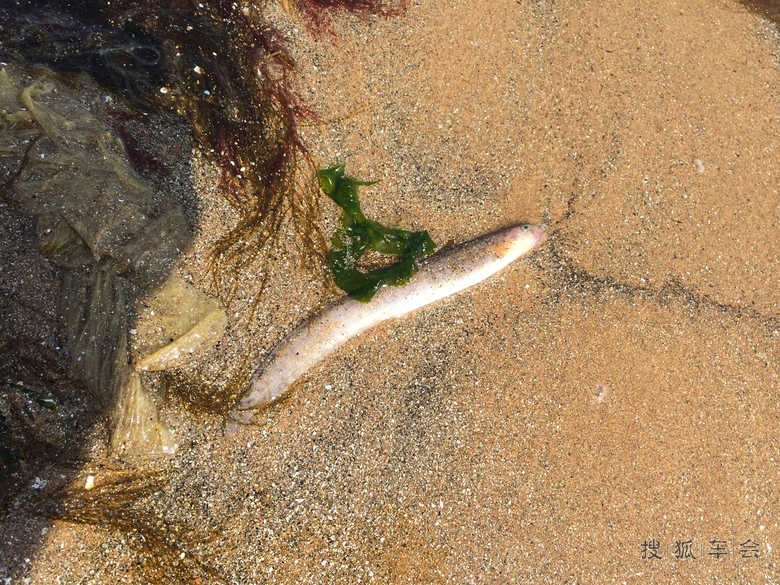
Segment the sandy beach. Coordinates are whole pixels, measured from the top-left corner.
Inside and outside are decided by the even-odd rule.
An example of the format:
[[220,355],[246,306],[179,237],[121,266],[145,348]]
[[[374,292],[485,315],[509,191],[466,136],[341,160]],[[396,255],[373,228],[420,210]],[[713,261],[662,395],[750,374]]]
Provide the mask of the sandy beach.
[[[460,243],[522,220],[545,226],[545,236],[538,250],[481,285],[362,335],[322,362],[281,401],[257,413],[255,424],[233,428],[220,416],[197,410],[198,394],[224,386],[223,373],[245,377],[288,331],[340,292],[320,285],[301,260],[290,231],[269,260],[267,285],[251,319],[248,315],[260,275],[242,280],[224,340],[196,366],[181,375],[147,375],[180,448],[163,470],[166,480],[127,508],[149,526],[160,520],[162,544],[145,543],[137,530],[53,520],[35,514],[32,490],[0,525],[0,577],[10,583],[146,583],[148,564],[167,563],[171,575],[192,570],[188,583],[683,584],[780,582],[780,230],[780,38],[772,25],[736,2],[715,0],[640,2],[473,0],[414,0],[402,15],[386,18],[335,15],[334,39],[312,39],[292,13],[273,14],[290,41],[300,96],[323,120],[301,131],[321,167],[342,161],[350,175],[379,183],[361,190],[365,214],[389,225],[428,231],[438,244]],[[214,171],[196,161],[193,181],[200,211],[193,244],[178,260],[177,271],[208,291],[207,259],[209,247],[233,220],[228,206],[209,187]],[[76,481],[106,475],[103,431],[94,430]],[[321,226],[328,235],[336,225],[339,210],[323,196]],[[197,376],[204,391],[187,386]]]

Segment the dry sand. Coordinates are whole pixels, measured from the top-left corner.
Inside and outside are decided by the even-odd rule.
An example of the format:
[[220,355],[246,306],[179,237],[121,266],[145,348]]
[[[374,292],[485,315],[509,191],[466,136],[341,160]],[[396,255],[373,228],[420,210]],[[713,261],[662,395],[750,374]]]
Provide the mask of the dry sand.
[[[436,242],[462,241],[522,219],[547,224],[547,236],[537,253],[476,288],[365,335],[320,364],[282,403],[259,414],[258,424],[225,434],[223,421],[174,406],[165,409],[182,443],[167,485],[147,503],[152,512],[187,527],[175,549],[212,567],[229,583],[780,583],[780,464],[778,387],[780,327],[780,181],[780,73],[777,35],[770,26],[735,3],[723,0],[638,2],[475,0],[419,1],[404,16],[386,20],[337,17],[337,43],[298,36],[294,46],[302,95],[327,121],[304,132],[322,165],[341,160],[353,176],[381,181],[362,195],[367,213],[387,223],[430,231]],[[140,583],[139,553],[117,531],[33,518],[13,538],[44,532],[26,557],[2,560],[14,583]],[[226,368],[243,351],[256,360],[333,291],[311,290],[311,277],[290,278],[290,266],[280,257],[252,326],[241,334],[233,327],[214,368]],[[201,246],[184,257],[181,268],[202,279],[202,250],[224,226],[218,204],[204,194]],[[324,203],[323,225],[332,226],[336,210]]]

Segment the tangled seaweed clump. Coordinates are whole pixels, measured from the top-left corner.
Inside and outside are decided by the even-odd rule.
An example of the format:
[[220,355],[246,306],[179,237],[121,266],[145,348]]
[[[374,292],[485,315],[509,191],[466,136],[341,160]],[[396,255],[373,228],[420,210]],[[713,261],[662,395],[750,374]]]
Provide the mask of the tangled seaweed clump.
[[[220,239],[213,250],[213,272],[224,300],[230,300],[239,273],[257,260],[289,214],[307,258],[314,258],[324,243],[314,223],[317,210],[316,182],[312,180],[315,168],[297,127],[302,120],[315,121],[317,116],[305,106],[293,88],[294,64],[281,33],[264,18],[263,11],[269,1],[244,2],[165,0],[148,5],[124,0],[109,3],[93,0],[65,4],[56,0],[1,0],[0,23],[5,32],[0,42],[0,59],[27,64],[43,64],[60,73],[84,71],[142,112],[150,108],[173,113],[187,121],[203,154],[220,168],[220,190],[239,213],[238,224]],[[311,33],[331,33],[330,14],[335,10],[388,16],[402,10],[405,1],[387,3],[380,0],[293,0],[292,5],[303,16]]]

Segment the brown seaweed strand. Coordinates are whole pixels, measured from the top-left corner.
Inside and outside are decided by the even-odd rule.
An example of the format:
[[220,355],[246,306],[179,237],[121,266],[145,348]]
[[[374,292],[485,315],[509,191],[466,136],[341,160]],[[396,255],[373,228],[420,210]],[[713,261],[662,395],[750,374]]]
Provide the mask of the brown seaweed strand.
[[[257,259],[280,233],[285,217],[289,216],[305,257],[311,266],[325,242],[315,223],[318,212],[318,196],[311,157],[298,131],[297,125],[300,120],[316,120],[315,114],[304,105],[292,87],[294,79],[294,64],[278,32],[272,27],[259,25],[245,11],[234,11],[232,19],[241,43],[233,44],[233,61],[241,70],[234,78],[236,97],[224,96],[238,114],[217,124],[207,120],[200,127],[207,132],[216,128],[216,134],[203,136],[204,142],[218,145],[216,154],[222,173],[223,189],[232,205],[238,209],[240,217],[236,226],[217,242],[212,253],[212,273],[222,297],[228,303],[233,297],[240,274],[255,264]],[[261,96],[254,101],[247,102],[247,96]],[[254,111],[243,112],[248,107]]]

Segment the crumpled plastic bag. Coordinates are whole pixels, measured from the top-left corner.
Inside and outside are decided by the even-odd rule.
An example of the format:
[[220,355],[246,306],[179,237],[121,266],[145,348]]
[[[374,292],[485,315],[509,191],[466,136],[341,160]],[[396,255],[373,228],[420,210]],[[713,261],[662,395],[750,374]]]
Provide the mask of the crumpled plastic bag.
[[[0,185],[4,189],[3,198],[36,219],[40,250],[63,270],[61,313],[70,361],[70,375],[84,384],[100,401],[108,415],[112,449],[130,459],[143,459],[174,453],[176,446],[171,433],[160,419],[154,400],[143,386],[128,349],[128,290],[176,290],[168,273],[174,261],[191,239],[179,202],[158,196],[150,184],[137,174],[130,165],[123,144],[83,105],[74,89],[46,69],[29,72],[7,66],[0,70]],[[199,306],[194,313],[214,313],[202,344],[218,339],[228,322],[217,302],[205,303],[202,295],[190,294],[189,301]]]

